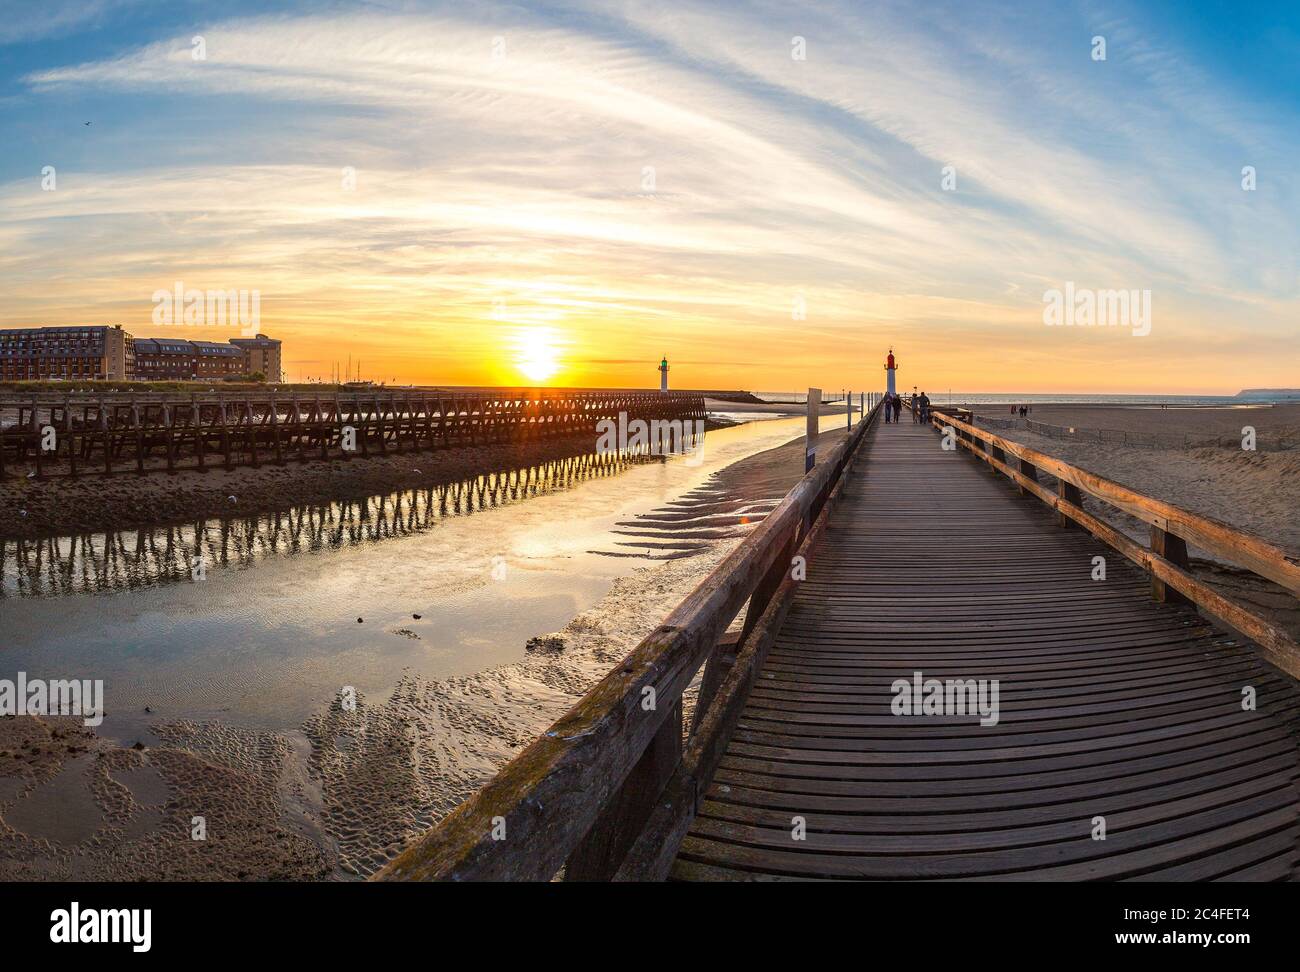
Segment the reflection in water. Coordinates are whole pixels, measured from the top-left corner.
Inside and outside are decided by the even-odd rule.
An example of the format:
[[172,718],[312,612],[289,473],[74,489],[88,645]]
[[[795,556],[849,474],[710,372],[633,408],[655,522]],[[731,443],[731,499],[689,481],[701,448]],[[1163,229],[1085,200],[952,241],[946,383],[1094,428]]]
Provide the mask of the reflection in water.
[[215,567],[244,569],[267,557],[348,546],[424,532],[446,517],[463,516],[561,490],[585,481],[612,476],[633,465],[665,460],[645,446],[617,452],[586,454],[375,497],[324,504],[307,504],[256,516],[203,520],[190,524],[33,540],[0,540],[0,596],[45,596],[143,588],[161,583],[193,580],[200,571]]

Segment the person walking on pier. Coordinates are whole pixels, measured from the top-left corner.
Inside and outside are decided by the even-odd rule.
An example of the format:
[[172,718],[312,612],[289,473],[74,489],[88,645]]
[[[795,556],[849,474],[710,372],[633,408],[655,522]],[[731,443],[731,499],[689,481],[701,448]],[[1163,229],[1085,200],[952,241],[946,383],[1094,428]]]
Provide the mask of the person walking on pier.
[[920,421],[927,424],[930,420],[930,401],[924,391],[921,391],[919,399],[920,413]]

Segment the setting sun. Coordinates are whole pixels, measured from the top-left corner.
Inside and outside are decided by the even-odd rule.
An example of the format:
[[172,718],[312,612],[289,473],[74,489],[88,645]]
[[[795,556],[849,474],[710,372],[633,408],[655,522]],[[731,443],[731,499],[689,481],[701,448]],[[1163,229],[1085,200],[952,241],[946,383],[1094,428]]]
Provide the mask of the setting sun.
[[519,372],[532,382],[545,382],[554,376],[560,369],[559,339],[554,329],[542,327],[533,327],[517,330],[514,340],[514,363]]

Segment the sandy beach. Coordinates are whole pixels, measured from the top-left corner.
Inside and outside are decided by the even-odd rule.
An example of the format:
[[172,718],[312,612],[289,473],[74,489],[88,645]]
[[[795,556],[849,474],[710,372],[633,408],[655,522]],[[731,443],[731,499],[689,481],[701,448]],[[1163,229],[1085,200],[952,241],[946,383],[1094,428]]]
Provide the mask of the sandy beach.
[[[555,631],[537,631],[521,661],[443,680],[406,675],[385,700],[360,699],[350,712],[335,699],[292,732],[261,731],[208,721],[145,719],[151,744],[125,748],[102,738],[73,718],[0,718],[0,879],[208,880],[353,879],[373,873],[410,839],[469,795],[624,657],[777,502],[804,471],[802,438],[730,465],[688,494],[620,525],[629,546],[601,553],[636,558],[638,566],[616,582],[602,601]],[[197,806],[203,808],[209,838],[193,840],[191,820]],[[827,433],[821,439],[834,442],[843,432]]]
[[[801,415],[807,413],[807,405],[803,403],[775,402],[748,402],[706,398],[706,406],[711,413],[716,412],[739,414]],[[845,403],[821,404],[818,415],[846,414]],[[853,407],[854,415],[860,413],[855,395]]]

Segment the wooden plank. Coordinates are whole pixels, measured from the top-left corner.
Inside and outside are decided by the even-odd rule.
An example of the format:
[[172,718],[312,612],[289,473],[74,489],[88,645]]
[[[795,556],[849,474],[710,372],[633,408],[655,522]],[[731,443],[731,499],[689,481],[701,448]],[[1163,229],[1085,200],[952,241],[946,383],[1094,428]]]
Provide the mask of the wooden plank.
[[982,429],[968,425],[936,411],[933,418],[951,424],[992,444],[1002,451],[1078,488],[1147,523],[1172,533],[1228,561],[1249,569],[1300,595],[1300,561],[1269,541],[1214,519],[1139,493],[1111,480]]
[[1282,629],[1214,590],[1209,585],[1194,578],[1187,570],[1144,548],[1099,519],[1060,501],[1036,482],[984,455],[984,459],[1015,481],[1023,490],[1034,494],[1047,505],[1072,518],[1094,536],[1103,541],[1156,578],[1214,617],[1256,642],[1265,658],[1294,677],[1300,678],[1300,647]]
[[[1090,580],[1091,557],[1105,551],[1089,533],[1057,529],[1061,513],[1090,530],[1101,527],[1064,492],[1060,496],[967,440],[964,446],[1046,505],[1013,503],[1005,484],[959,454],[942,452],[932,431],[910,424],[878,426],[871,435],[869,475],[848,477],[772,647],[757,673],[712,779],[677,799],[698,810],[670,869],[677,880],[1005,879],[1292,877],[1295,862],[1278,859],[1300,836],[1296,781],[1300,774],[1293,727],[1300,713],[1296,682],[1269,666],[1270,650],[1218,633],[1185,605],[1153,603],[1142,574],[1115,557],[1104,583]],[[962,715],[899,716],[892,713],[893,681],[916,670],[929,677],[999,679],[999,721],[990,727]],[[1198,583],[1176,564],[1127,540],[1131,554],[1175,584]],[[1108,820],[1107,841],[1090,839],[1096,816]],[[1243,710],[1241,688],[1256,688],[1256,708]],[[625,870],[624,877],[658,877],[660,872]],[[672,835],[650,847],[662,857]]]
[[[723,754],[768,653],[786,619],[794,594],[803,581],[795,579],[788,567],[788,546],[775,565],[781,567],[779,587],[766,602],[761,616],[743,637],[741,650],[723,680],[716,699],[706,709],[679,765],[664,789],[663,795],[614,878],[621,881],[663,880],[671,868],[678,847],[694,820],[698,803]],[[806,558],[810,550],[822,540],[835,496],[841,491],[846,477],[838,475],[831,495],[797,549]],[[847,465],[857,452],[841,454],[836,461]],[[873,413],[863,426],[874,423],[877,416]]]

